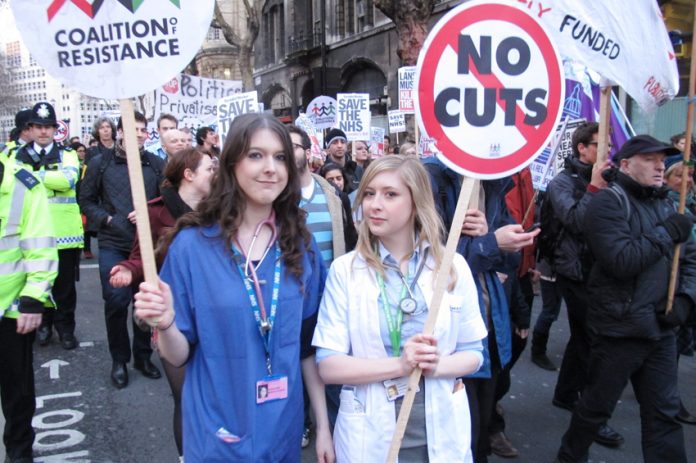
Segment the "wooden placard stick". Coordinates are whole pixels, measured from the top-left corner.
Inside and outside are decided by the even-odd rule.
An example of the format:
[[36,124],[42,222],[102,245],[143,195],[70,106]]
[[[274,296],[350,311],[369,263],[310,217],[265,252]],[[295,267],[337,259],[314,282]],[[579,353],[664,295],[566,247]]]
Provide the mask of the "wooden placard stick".
[[414,132],[415,140],[415,145],[417,154],[420,156],[422,153],[419,152],[419,140],[420,136],[419,131],[419,125],[417,119],[414,114],[414,120],[415,134]]
[[[464,176],[461,189],[447,241],[444,256],[438,272],[432,299],[429,306],[429,312],[423,330],[423,334],[432,334],[445,291],[449,281],[450,271],[464,220],[467,207],[470,203],[473,190],[478,180]],[[416,391],[422,372],[420,368],[416,368],[411,373],[406,394],[403,400],[387,459],[387,463],[395,463],[399,452],[404,434],[415,398]]]
[[[142,169],[140,153],[137,141],[133,102],[129,99],[119,99],[123,128],[124,142],[127,158],[127,163],[133,203],[136,214],[136,223],[145,281],[152,284],[158,284],[158,279],[150,226]],[[156,326],[160,319],[147,319],[147,323],[152,326]]]
[[602,166],[607,159],[609,151],[609,134],[611,110],[611,86],[608,85],[600,89],[600,103],[599,120],[597,154],[596,164]]
[[468,205],[468,209],[479,209],[480,191],[480,179],[474,179],[474,184]]
[[[686,131],[685,135],[686,139],[685,147],[683,155],[684,160],[682,169],[687,169],[682,174],[682,179],[680,187],[680,195],[678,208],[678,212],[682,215],[685,211],[685,205],[687,189],[688,171],[688,166],[690,162],[692,139],[694,120],[694,99],[696,96],[696,47],[692,47],[690,70],[688,98]],[[666,313],[671,313],[673,305],[676,288],[681,244],[675,246],[668,289],[668,298],[667,302]],[[693,34],[696,34],[696,22],[694,22],[693,29]],[[694,4],[694,10],[696,13],[696,4]]]

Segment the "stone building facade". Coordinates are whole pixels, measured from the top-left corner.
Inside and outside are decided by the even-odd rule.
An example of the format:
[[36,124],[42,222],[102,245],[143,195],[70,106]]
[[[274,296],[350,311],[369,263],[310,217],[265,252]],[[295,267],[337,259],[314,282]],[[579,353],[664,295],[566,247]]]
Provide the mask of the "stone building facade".
[[[254,83],[260,99],[267,109],[272,109],[275,115],[285,120],[295,118],[314,97],[324,94],[335,97],[336,93],[369,93],[374,126],[387,127],[387,111],[397,107],[397,84],[400,61],[396,53],[398,39],[393,23],[375,7],[372,0],[268,0],[264,6],[261,22],[262,26],[255,48]],[[431,19],[431,25],[447,11],[462,1],[438,1]]]

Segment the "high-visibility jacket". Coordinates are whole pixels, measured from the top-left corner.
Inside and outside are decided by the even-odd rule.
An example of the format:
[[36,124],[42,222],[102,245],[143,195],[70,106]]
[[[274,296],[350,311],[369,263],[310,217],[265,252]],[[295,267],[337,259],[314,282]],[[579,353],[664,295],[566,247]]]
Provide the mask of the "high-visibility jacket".
[[17,319],[20,298],[28,297],[43,304],[49,302],[53,282],[57,276],[58,260],[54,230],[44,187],[32,173],[18,165],[7,157],[5,153],[0,153],[0,161],[4,166],[0,189],[0,316]]
[[50,214],[52,218],[58,249],[77,248],[83,248],[84,233],[80,211],[77,201],[76,184],[79,179],[79,159],[75,151],[67,148],[63,148],[54,143],[52,149],[42,157],[34,150],[33,143],[29,143],[13,151],[17,163],[29,170],[33,170],[44,186],[47,194]]

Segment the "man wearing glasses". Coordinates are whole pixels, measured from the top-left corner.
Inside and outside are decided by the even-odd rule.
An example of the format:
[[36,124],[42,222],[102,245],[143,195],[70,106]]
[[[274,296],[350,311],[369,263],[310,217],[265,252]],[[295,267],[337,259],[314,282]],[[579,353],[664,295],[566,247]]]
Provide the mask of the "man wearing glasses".
[[[548,184],[547,199],[552,207],[554,217],[562,227],[557,237],[551,264],[559,288],[567,306],[570,335],[564,354],[552,402],[555,406],[572,411],[587,383],[590,353],[590,340],[586,322],[588,303],[585,286],[592,263],[592,258],[581,231],[587,205],[595,194],[608,186],[601,173],[612,165],[609,161],[597,166],[598,142],[598,123],[590,122],[578,127],[572,137],[573,154],[566,161],[565,168]],[[604,423],[595,438],[595,442],[612,447],[618,447],[625,439],[617,432]]]

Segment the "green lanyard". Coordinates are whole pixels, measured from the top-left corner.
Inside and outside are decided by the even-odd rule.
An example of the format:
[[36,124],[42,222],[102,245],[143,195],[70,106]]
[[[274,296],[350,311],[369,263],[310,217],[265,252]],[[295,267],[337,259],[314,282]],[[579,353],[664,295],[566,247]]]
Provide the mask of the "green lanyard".
[[[392,350],[392,354],[395,358],[400,356],[401,337],[401,331],[403,316],[403,311],[396,305],[396,321],[394,321],[392,306],[389,301],[383,277],[378,273],[377,276],[377,281],[380,288],[382,303],[391,342]],[[399,301],[404,299],[407,293],[408,289],[405,283],[402,283],[402,287]]]

